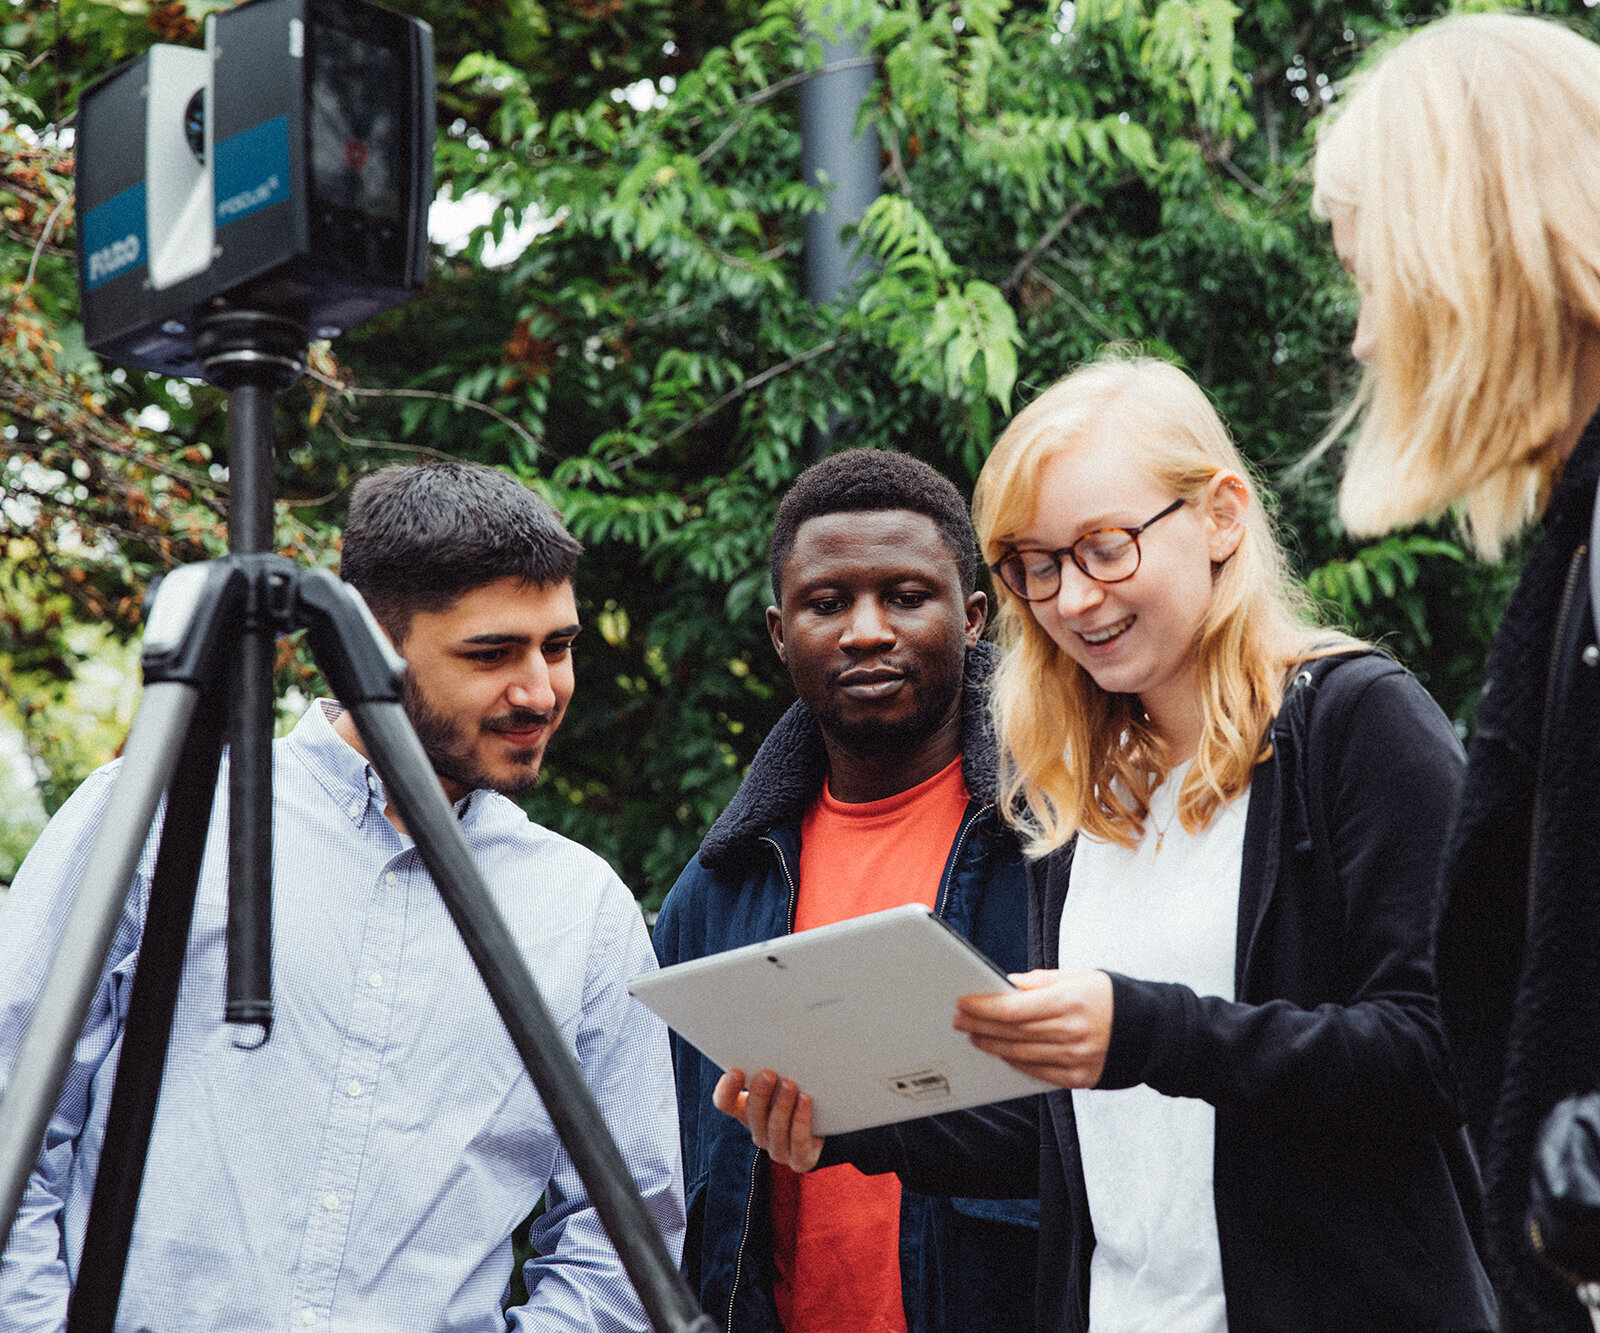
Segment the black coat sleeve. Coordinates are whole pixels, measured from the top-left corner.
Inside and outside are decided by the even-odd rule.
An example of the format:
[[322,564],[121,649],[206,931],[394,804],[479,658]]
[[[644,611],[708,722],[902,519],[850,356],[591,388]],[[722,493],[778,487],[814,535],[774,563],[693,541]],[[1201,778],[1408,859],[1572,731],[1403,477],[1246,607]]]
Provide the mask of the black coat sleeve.
[[1039,1118],[1043,1111],[1042,1097],[1036,1096],[829,1137],[819,1167],[848,1163],[867,1174],[896,1173],[907,1187],[924,1195],[978,1198],[1033,1198],[1039,1191]]
[[[1114,1026],[1101,1087],[1118,1088],[1143,1083],[1169,1095],[1279,1109],[1313,1122],[1370,1128],[1424,1120],[1454,1122],[1457,1115],[1436,1001],[1431,940],[1438,866],[1461,783],[1462,751],[1452,727],[1413,676],[1394,668],[1364,680],[1346,706],[1318,697],[1307,743],[1311,831],[1310,866],[1296,865],[1293,846],[1285,846],[1256,946],[1269,979],[1259,1004],[1199,996],[1186,987],[1113,975]],[[1255,961],[1246,961],[1247,987]]]

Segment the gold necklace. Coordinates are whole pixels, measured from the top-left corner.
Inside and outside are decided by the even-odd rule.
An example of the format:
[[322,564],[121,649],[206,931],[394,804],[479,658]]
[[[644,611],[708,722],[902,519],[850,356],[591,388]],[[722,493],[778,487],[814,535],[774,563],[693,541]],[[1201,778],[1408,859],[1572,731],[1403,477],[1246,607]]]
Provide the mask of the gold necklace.
[[1152,808],[1147,813],[1147,818],[1157,834],[1157,840],[1151,857],[1158,856],[1163,846],[1165,834],[1171,826],[1178,813],[1176,809],[1169,816],[1164,826],[1156,821]]

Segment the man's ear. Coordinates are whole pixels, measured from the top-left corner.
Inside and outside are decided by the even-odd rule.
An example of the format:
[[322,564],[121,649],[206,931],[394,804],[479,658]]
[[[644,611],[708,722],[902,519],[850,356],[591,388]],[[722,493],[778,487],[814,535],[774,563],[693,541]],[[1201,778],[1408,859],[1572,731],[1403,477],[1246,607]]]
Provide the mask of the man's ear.
[[1215,474],[1208,483],[1204,496],[1204,513],[1209,529],[1208,544],[1210,559],[1215,564],[1223,563],[1233,555],[1243,540],[1246,531],[1245,522],[1252,499],[1250,483],[1237,472],[1225,469]]
[[987,595],[980,591],[975,591],[965,599],[965,641],[968,649],[975,647],[982,634],[987,618]]
[[766,621],[769,634],[780,662],[787,666],[785,650],[783,640],[783,631],[781,614],[777,606],[769,606],[766,611]]

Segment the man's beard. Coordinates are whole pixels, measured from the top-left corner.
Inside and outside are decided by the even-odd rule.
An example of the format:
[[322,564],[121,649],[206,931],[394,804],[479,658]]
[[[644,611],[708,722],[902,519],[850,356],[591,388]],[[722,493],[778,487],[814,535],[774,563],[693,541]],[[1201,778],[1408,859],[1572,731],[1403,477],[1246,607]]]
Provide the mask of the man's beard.
[[[826,707],[815,710],[822,730],[844,749],[863,757],[878,759],[915,750],[945,722],[960,690],[962,677],[957,673],[949,681],[950,688],[935,695],[924,695],[914,713],[909,717],[894,721],[871,720],[851,722],[845,720],[831,694]],[[919,686],[924,678],[920,669],[903,668],[906,688]]]
[[[468,790],[487,789],[509,797],[516,797],[532,789],[537,783],[539,775],[539,750],[531,749],[510,752],[513,764],[529,758],[532,764],[509,780],[496,780],[482,768],[470,743],[455,720],[432,709],[408,672],[402,677],[405,711],[433,769],[439,777]],[[487,730],[518,730],[552,721],[554,716],[525,709],[514,709],[506,714],[486,720],[482,725]]]

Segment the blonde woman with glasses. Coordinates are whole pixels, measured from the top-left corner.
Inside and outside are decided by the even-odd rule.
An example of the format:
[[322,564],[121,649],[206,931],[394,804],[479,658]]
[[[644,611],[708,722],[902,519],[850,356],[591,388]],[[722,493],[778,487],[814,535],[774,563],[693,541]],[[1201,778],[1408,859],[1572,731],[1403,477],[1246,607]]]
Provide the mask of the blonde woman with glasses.
[[998,442],[978,481],[974,523],[996,579],[1003,657],[993,708],[1004,753],[1000,796],[1030,855],[1032,970],[1006,995],[965,997],[955,1021],[981,1047],[1057,1086],[1025,1118],[1013,1104],[823,1140],[812,1137],[804,1094],[772,1073],[726,1075],[718,1099],[775,1158],[801,1167],[836,1161],[1003,1194],[1033,1173],[1042,1200],[1038,1305],[1045,1333],[1489,1330],[1493,1306],[1472,1238],[1477,1182],[1449,1088],[1430,965],[1432,885],[1461,773],[1461,750],[1449,723],[1410,674],[1360,643],[1307,625],[1256,485],[1204,393],[1175,367],[1113,355],[1069,375],[1020,413]]
[[1523,1234],[1532,1150],[1541,1121],[1559,1099],[1600,1088],[1600,651],[1595,647],[1588,550],[1600,454],[1600,47],[1558,23],[1523,15],[1489,14],[1443,19],[1408,36],[1355,81],[1318,143],[1314,205],[1331,220],[1334,243],[1361,291],[1360,320],[1352,351],[1368,368],[1351,417],[1365,413],[1348,453],[1340,509],[1352,531],[1372,534],[1455,509],[1478,551],[1493,560],[1530,524],[1537,533],[1491,650],[1475,720],[1461,810],[1446,853],[1437,955],[1440,1001],[1470,1129],[1485,1167],[1490,1258],[1505,1330],[1579,1330],[1590,1326],[1570,1286],[1541,1268]]

